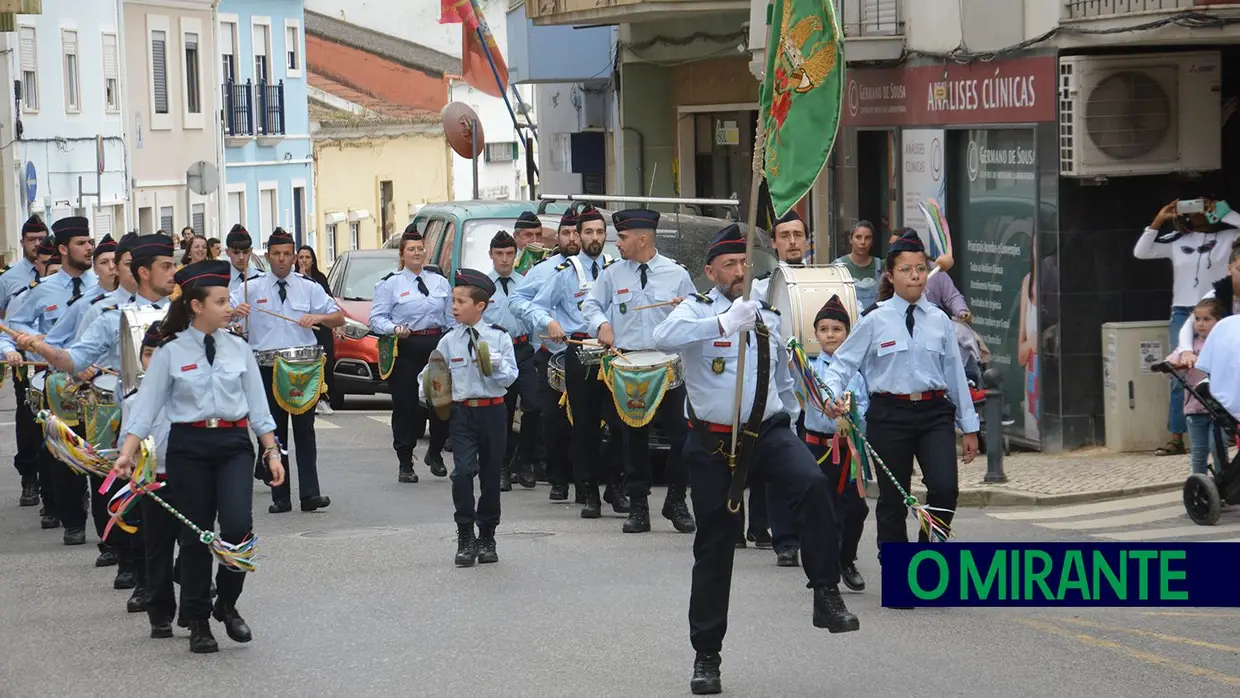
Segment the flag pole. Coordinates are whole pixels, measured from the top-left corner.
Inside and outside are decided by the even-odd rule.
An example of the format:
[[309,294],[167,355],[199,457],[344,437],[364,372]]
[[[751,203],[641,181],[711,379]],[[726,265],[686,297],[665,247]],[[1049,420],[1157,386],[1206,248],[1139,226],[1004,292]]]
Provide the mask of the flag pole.
[[518,137],[524,148],[528,149],[528,144],[525,137],[520,128],[516,115],[506,91],[503,79],[500,75],[496,64],[490,51],[481,23],[474,29],[490,66],[500,92],[503,98]]

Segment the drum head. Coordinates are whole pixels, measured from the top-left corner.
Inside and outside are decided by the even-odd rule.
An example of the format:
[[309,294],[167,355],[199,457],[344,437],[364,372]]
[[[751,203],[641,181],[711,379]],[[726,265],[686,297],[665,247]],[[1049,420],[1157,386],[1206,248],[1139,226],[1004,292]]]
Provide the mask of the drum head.
[[115,375],[105,373],[98,375],[91,381],[92,387],[98,390],[111,393],[114,395],[116,394],[119,386],[119,377]]
[[675,359],[675,355],[669,354],[655,350],[642,350],[627,352],[615,358],[611,365],[624,367],[624,366],[647,367],[662,365],[667,363]]
[[446,420],[450,417],[452,401],[452,376],[445,357],[436,349],[430,355],[423,380],[423,392],[427,403],[441,419]]
[[781,320],[780,333],[784,341],[796,337],[808,355],[813,356],[822,352],[814,333],[814,317],[833,295],[837,295],[849,313],[852,327],[856,326],[859,310],[856,306],[855,282],[845,266],[793,267],[780,266],[773,272],[769,288],[769,303],[779,311]]
[[32,388],[42,392],[45,390],[47,374],[46,372],[39,372],[30,376],[29,385]]

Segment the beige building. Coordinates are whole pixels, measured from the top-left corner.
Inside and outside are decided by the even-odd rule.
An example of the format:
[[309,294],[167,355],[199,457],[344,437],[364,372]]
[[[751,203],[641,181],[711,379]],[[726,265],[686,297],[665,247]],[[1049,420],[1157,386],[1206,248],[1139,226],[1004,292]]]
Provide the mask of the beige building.
[[350,250],[379,248],[391,235],[399,236],[417,211],[424,203],[451,200],[450,155],[438,113],[389,103],[325,77],[309,73],[310,122],[313,151],[317,232],[313,243],[322,269],[327,270],[338,255]]
[[[211,0],[123,0],[122,58],[126,100],[124,116],[133,184],[133,203],[128,227],[147,234],[160,229],[176,232],[188,225],[207,237],[222,237],[217,192],[205,196],[192,192],[200,180],[214,180],[218,188],[220,176],[219,82],[216,78],[216,31]],[[201,161],[211,164],[206,173],[190,175],[190,166]]]

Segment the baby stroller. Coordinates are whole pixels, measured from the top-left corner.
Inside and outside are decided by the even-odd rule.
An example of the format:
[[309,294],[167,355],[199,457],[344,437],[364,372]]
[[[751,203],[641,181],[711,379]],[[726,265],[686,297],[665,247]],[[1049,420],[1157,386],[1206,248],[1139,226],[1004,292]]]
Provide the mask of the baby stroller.
[[[1236,457],[1222,467],[1221,473],[1216,465],[1214,457],[1210,459],[1211,474],[1194,473],[1190,475],[1183,488],[1183,498],[1186,510],[1192,520],[1199,525],[1214,525],[1220,517],[1223,506],[1240,504],[1240,452]],[[1167,362],[1160,362],[1150,367],[1155,371],[1169,374],[1190,394],[1204,406],[1214,426],[1212,431],[1216,453],[1226,459],[1228,452],[1227,444],[1236,442],[1240,435],[1240,424],[1210,393],[1208,377],[1195,387],[1189,384],[1186,375]]]

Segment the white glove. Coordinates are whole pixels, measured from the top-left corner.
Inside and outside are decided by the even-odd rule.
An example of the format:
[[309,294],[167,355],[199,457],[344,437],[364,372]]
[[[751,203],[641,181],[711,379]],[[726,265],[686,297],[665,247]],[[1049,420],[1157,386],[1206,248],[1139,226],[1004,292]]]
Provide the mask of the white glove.
[[747,331],[753,328],[761,305],[758,301],[751,300],[737,299],[729,309],[719,316],[719,323],[723,330],[723,336],[729,336],[741,332]]

